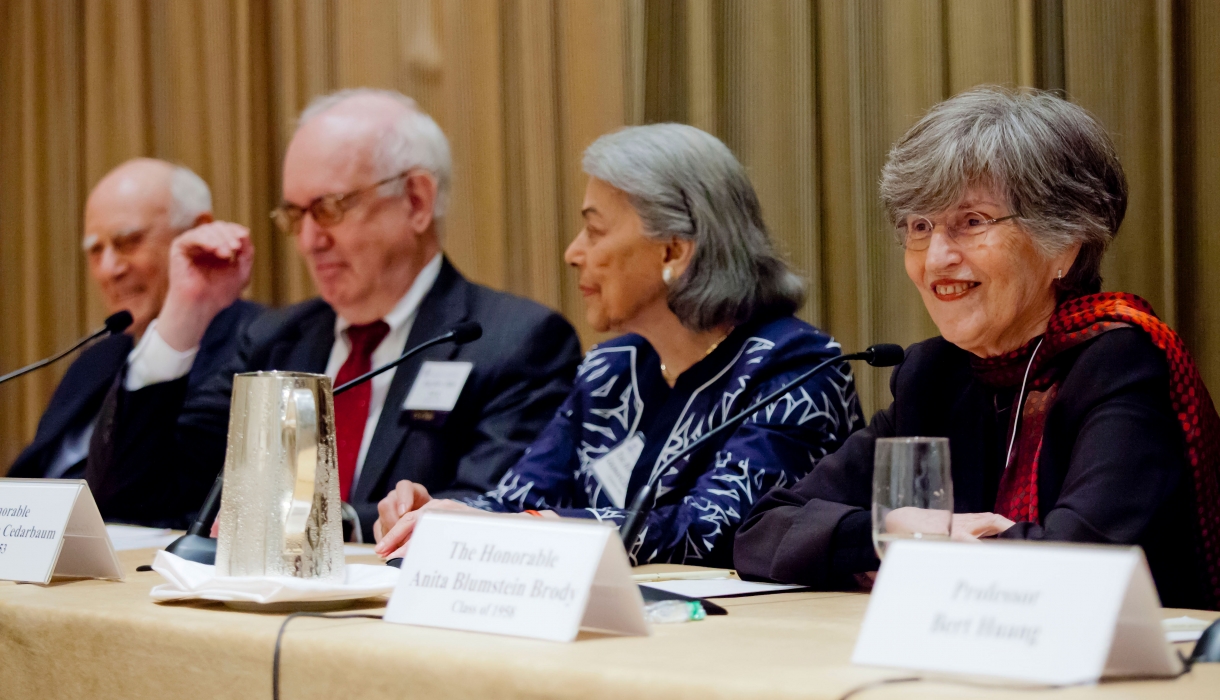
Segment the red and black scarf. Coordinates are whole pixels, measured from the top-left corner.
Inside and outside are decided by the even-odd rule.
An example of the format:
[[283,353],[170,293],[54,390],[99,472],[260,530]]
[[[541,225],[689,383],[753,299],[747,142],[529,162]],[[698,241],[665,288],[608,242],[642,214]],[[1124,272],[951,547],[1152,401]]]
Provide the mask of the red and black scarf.
[[1038,495],[1038,466],[1047,414],[1057,395],[1062,378],[1053,361],[1057,355],[1114,328],[1133,327],[1143,330],[1165,355],[1170,373],[1170,399],[1185,438],[1187,462],[1191,471],[1193,497],[1199,525],[1199,548],[1204,559],[1209,595],[1213,608],[1220,604],[1220,419],[1196,366],[1180,337],[1156,316],[1148,302],[1134,295],[1123,293],[1100,293],[1064,301],[1053,313],[1044,336],[1011,353],[999,357],[974,360],[974,369],[982,381],[999,386],[1020,386],[1028,368],[1027,390],[1019,408],[1021,415],[1015,443],[999,487],[995,512],[1014,521],[1041,522]]

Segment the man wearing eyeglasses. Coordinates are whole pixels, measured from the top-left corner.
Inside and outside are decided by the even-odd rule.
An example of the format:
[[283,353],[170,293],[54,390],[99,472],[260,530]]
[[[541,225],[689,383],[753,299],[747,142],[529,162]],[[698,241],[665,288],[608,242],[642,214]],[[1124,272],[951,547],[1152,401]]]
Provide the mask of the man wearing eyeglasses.
[[[145,339],[146,331],[160,312],[170,284],[170,247],[186,230],[212,221],[211,195],[207,184],[189,169],[158,160],[139,158],[123,163],[104,176],[91,191],[85,206],[83,247],[90,275],[97,285],[108,314],[127,309],[134,319],[128,331],[91,345],[72,363],[53,395],[39,423],[35,438],[11,466],[7,476],[31,478],[87,478],[104,518],[145,524],[180,525],[171,513],[148,507],[145,494],[161,490],[155,474],[101,468],[86,459],[105,397],[112,390],[135,344]],[[185,384],[196,389],[235,351],[235,335],[261,307],[237,298],[249,274],[233,274],[226,300],[205,326]]]
[[[300,371],[329,374],[336,386],[398,357],[403,351],[469,320],[482,324],[483,338],[464,346],[440,345],[334,398],[341,497],[356,509],[364,538],[370,541],[379,501],[400,479],[422,484],[432,493],[474,496],[489,491],[551,417],[568,392],[581,353],[574,330],[561,316],[535,303],[467,282],[442,254],[440,233],[449,193],[451,167],[448,142],[434,121],[398,92],[361,89],[320,97],[303,112],[283,162],[283,200],[271,217],[305,260],[321,297],[264,315],[240,338],[237,359],[199,398],[172,391],[173,381],[128,388],[112,433],[110,461],[177,465],[213,479],[223,463],[233,373],[264,370]],[[174,281],[156,332],[174,354],[194,348],[211,314],[224,304],[223,285],[201,281],[205,275],[234,275],[249,247],[248,231],[236,224],[214,223],[191,232],[174,244],[174,263],[197,272]],[[410,390],[423,375],[438,372],[458,376],[443,408],[411,401]],[[193,489],[197,509],[207,490]]]

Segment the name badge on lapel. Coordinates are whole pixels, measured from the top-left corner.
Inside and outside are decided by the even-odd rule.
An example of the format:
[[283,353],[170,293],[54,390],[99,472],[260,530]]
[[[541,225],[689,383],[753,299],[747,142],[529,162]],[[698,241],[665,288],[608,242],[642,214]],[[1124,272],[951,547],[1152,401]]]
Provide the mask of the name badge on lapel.
[[631,474],[644,448],[644,441],[640,433],[635,433],[621,444],[590,464],[590,469],[598,480],[606,494],[617,508],[625,508],[625,499]]
[[460,361],[424,361],[402,406],[403,410],[409,412],[414,420],[425,422],[443,421],[444,417],[452,411],[473,368],[473,363]]

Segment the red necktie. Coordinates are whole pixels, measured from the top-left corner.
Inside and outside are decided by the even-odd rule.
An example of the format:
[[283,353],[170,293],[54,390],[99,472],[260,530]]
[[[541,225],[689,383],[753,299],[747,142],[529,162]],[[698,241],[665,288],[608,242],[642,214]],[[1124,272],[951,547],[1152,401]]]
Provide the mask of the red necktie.
[[[349,495],[364,434],[370,411],[372,385],[370,380],[348,390],[334,398],[337,453],[341,500],[348,501]],[[390,330],[388,324],[380,320],[369,324],[349,327],[346,332],[352,348],[335,380],[336,387],[371,370],[371,355]]]

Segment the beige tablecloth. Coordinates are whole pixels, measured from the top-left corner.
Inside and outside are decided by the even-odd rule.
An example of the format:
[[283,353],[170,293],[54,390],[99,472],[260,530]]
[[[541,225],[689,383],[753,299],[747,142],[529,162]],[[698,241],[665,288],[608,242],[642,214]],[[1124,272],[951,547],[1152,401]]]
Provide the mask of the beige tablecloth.
[[[584,635],[575,643],[563,644],[391,624],[373,620],[293,620],[283,641],[283,700],[403,698],[574,698],[579,700],[672,698],[744,700],[750,698],[837,698],[855,686],[910,673],[851,666],[849,659],[868,599],[863,594],[806,592],[722,600],[730,615],[694,623],[655,626],[647,639]],[[273,642],[283,616],[235,612],[218,605],[152,603],[147,592],[161,580],[156,573],[135,573],[135,566],[152,561],[152,549],[120,553],[129,573],[124,582],[78,581],[40,585],[0,584],[0,697],[4,699],[163,698],[270,698]],[[868,700],[892,698],[1220,698],[1220,665],[1199,665],[1191,674],[1172,681],[1123,682],[1035,693],[922,681],[872,688],[853,697]],[[1217,614],[1193,612],[1193,616],[1211,619]],[[1184,614],[1167,609],[1167,618]]]

